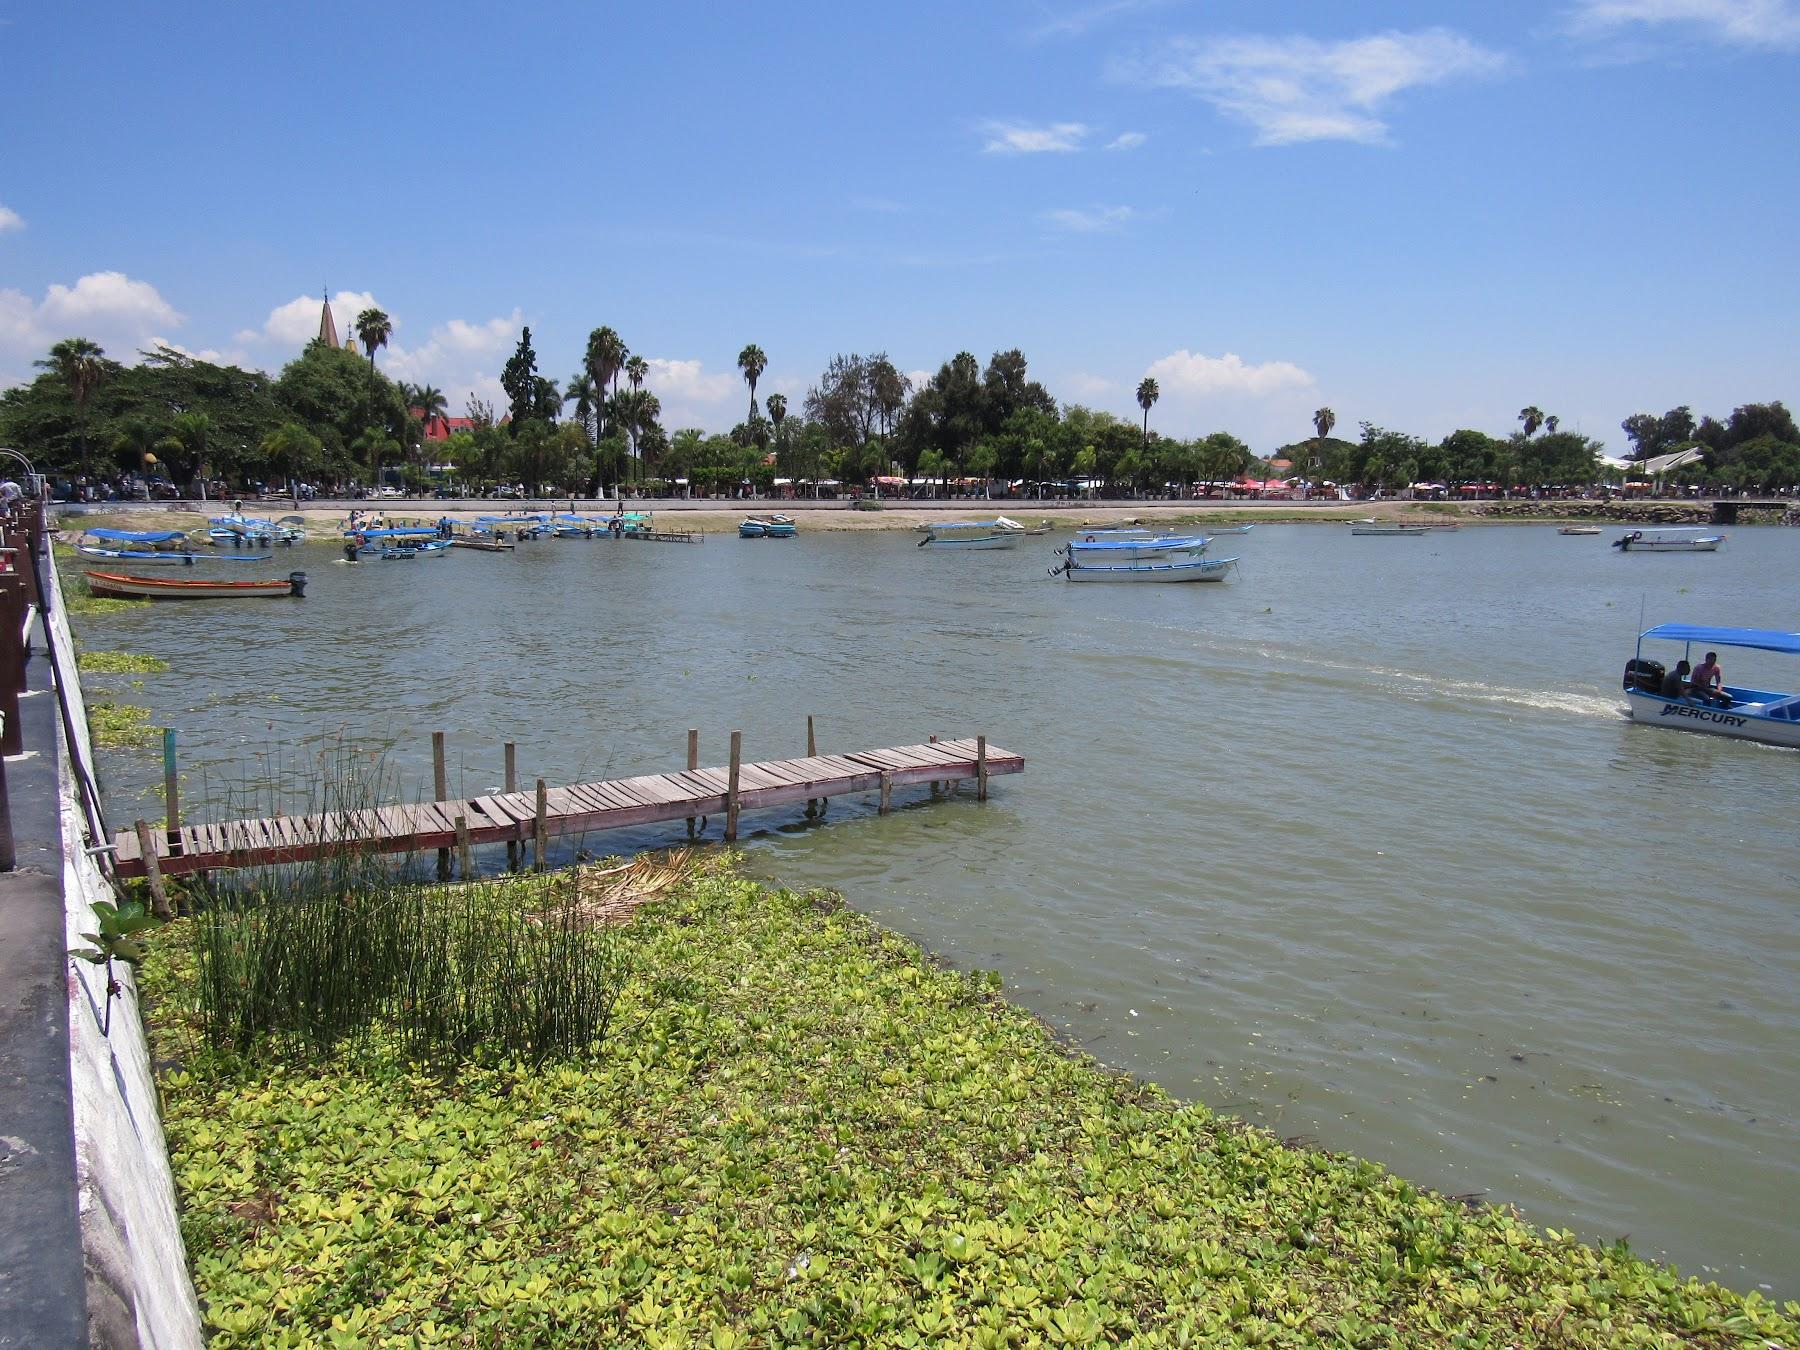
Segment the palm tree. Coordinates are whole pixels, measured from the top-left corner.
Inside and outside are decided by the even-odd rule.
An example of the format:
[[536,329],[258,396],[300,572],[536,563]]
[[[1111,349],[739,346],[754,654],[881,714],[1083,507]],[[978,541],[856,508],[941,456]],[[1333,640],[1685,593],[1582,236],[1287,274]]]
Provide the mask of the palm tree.
[[1553,435],[1557,432],[1560,420],[1557,416],[1553,415],[1545,416],[1544,423],[1544,427],[1548,435]]
[[642,356],[633,354],[625,361],[624,368],[628,382],[633,390],[641,389],[646,379],[648,372],[648,363]]
[[387,345],[393,326],[389,316],[378,308],[372,307],[361,312],[356,318],[354,326],[360,339],[363,343],[373,368],[377,348]]
[[755,391],[758,380],[766,368],[767,357],[760,347],[753,343],[745,346],[739,354],[737,360],[738,367],[742,371],[750,392],[750,406],[749,419],[754,422],[756,414],[756,400]]
[[1147,423],[1149,410],[1158,400],[1160,392],[1156,379],[1145,377],[1136,388],[1136,401],[1144,413],[1143,432],[1144,445],[1148,446],[1148,430]]
[[[609,387],[615,384],[618,372],[628,356],[627,348],[616,331],[609,327],[600,327],[590,333],[584,360],[584,365],[593,381],[600,398],[604,399]],[[611,428],[604,425],[598,429],[602,434]]]
[[208,443],[212,422],[204,412],[188,412],[177,415],[173,420],[171,427],[171,438],[192,463],[195,477],[206,478]]
[[321,448],[321,441],[303,426],[297,423],[287,423],[269,432],[260,443],[260,448],[271,464],[280,466],[286,475],[297,502],[298,496],[298,479],[302,471],[310,465]]
[[106,376],[103,348],[88,339],[76,337],[62,340],[52,346],[47,358],[34,363],[38,367],[52,371],[63,380],[75,405],[79,429],[80,457],[85,465],[87,458],[87,404],[91,395]]
[[595,429],[593,419],[598,402],[596,387],[593,376],[583,369],[570,378],[563,395],[564,403],[571,402],[575,404],[574,414],[591,448],[595,440]]
[[166,430],[144,417],[134,417],[124,425],[114,442],[114,449],[120,453],[133,456],[136,462],[134,466],[139,473],[147,476],[152,453],[161,442]]
[[1316,444],[1313,462],[1309,467],[1309,477],[1316,477],[1324,459],[1324,442],[1329,436],[1336,423],[1335,412],[1328,405],[1316,410],[1312,418],[1316,434]]
[[384,459],[393,459],[401,449],[382,427],[369,427],[348,446],[354,454],[366,454],[369,458],[372,486],[379,486],[380,466]]
[[418,409],[421,422],[428,428],[433,420],[442,417],[447,417],[447,399],[442,390],[428,384],[415,387],[411,395],[411,406]]
[[1526,407],[1520,411],[1518,419],[1523,425],[1525,437],[1529,438],[1544,424],[1545,416],[1541,410],[1534,405]]

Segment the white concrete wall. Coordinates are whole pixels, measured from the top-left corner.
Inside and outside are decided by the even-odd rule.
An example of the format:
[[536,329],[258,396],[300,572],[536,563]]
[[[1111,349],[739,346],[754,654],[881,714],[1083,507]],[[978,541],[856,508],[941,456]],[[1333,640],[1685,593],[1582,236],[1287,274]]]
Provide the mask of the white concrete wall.
[[[199,1311],[178,1226],[176,1199],[134,979],[129,969],[115,965],[115,977],[123,987],[113,1004],[109,1035],[102,1035],[106,1001],[106,967],[71,958],[68,997],[79,1203],[86,1265],[91,1340],[94,1346],[197,1350],[203,1343]],[[52,618],[58,644],[57,664],[74,702],[77,746],[65,746],[59,775],[64,853],[64,891],[69,948],[87,947],[79,933],[94,930],[91,902],[114,899],[111,887],[89,854],[84,814],[69,755],[93,764],[69,632],[60,605]]]

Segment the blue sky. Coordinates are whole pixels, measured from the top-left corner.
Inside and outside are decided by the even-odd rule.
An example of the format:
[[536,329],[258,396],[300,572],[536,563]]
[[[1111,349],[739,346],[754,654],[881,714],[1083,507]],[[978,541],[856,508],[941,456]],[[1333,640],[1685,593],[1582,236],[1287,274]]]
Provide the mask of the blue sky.
[[729,428],[746,401],[733,358],[751,340],[769,353],[762,388],[800,397],[834,352],[886,350],[903,370],[931,370],[955,352],[1020,347],[1056,396],[1136,416],[1132,387],[1148,371],[1164,390],[1152,423],[1176,435],[1231,429],[1263,451],[1307,433],[1313,408],[1435,437],[1463,425],[1504,433],[1531,402],[1618,449],[1622,416],[1684,403],[1715,413],[1795,391],[1800,0],[1517,0],[1509,4],[999,0],[991,4],[537,5],[54,5],[0,1],[0,384],[25,378],[50,341],[79,331],[123,357],[154,339],[276,370],[316,327],[321,286],[341,294],[340,328],[370,296],[396,320],[389,373],[491,398],[520,323],[530,324],[544,374],[567,378],[592,327],[610,323],[647,359],[669,424]]

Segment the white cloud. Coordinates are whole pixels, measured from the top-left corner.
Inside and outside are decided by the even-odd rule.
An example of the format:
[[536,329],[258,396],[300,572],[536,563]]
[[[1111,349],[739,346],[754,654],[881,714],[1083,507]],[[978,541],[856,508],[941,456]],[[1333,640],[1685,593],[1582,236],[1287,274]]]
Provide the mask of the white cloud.
[[1456,33],[1440,28],[1410,33],[1392,32],[1337,43],[1302,37],[1249,37],[1175,41],[1159,54],[1116,64],[1117,77],[1154,86],[1187,90],[1210,102],[1223,114],[1254,127],[1258,144],[1273,145],[1323,140],[1381,143],[1388,137],[1383,109],[1398,95],[1412,89],[1493,75],[1505,68],[1505,58]]
[[1047,224],[1056,228],[1077,233],[1095,233],[1119,230],[1134,217],[1134,210],[1127,206],[1096,206],[1088,208],[1062,208],[1044,212],[1041,218]]
[[1054,37],[1068,37],[1079,36],[1094,27],[1114,18],[1163,6],[1168,0],[1100,0],[1100,2],[1055,14],[1047,18],[1029,33],[1030,39],[1039,40]]
[[1147,137],[1144,133],[1133,131],[1127,131],[1119,135],[1105,145],[1104,149],[1111,151],[1120,151],[1138,148],[1146,142]]
[[25,227],[24,219],[14,210],[0,203],[0,233],[21,230]]
[[985,138],[982,150],[987,153],[1015,154],[1057,152],[1072,152],[1078,150],[1089,134],[1090,128],[1080,122],[1061,122],[1037,125],[1013,121],[988,120],[976,128]]
[[150,345],[157,330],[179,326],[185,320],[150,283],[136,280],[118,272],[97,272],[80,277],[74,285],[50,284],[41,302],[16,289],[0,289],[0,385],[29,378],[30,362],[42,357],[51,345],[65,337],[80,336],[95,341],[115,357],[130,363],[138,349]]
[[1118,388],[1116,382],[1084,372],[1076,372],[1067,378],[1066,384],[1079,399],[1091,399],[1100,397]]
[[151,338],[145,350],[153,350],[157,347],[164,347],[193,359],[213,364],[248,368],[252,366],[252,361],[248,353],[240,349],[221,350],[212,348],[194,350],[164,337],[156,336]]
[[912,389],[916,391],[928,385],[933,377],[935,372],[921,369],[906,372],[906,377]]
[[1144,373],[1157,380],[1162,392],[1195,396],[1238,395],[1260,398],[1310,386],[1315,382],[1312,374],[1289,362],[1275,361],[1252,365],[1233,352],[1214,358],[1182,349],[1153,362]]
[[[260,330],[243,330],[234,336],[238,342],[262,341],[297,349],[318,336],[321,317],[322,297],[302,295],[272,309]],[[357,315],[367,308],[382,308],[370,292],[341,291],[330,300],[340,341],[354,334],[352,326]]]
[[[706,373],[702,361],[660,358],[646,358],[649,372],[646,378],[646,387],[654,391],[665,404],[672,400],[683,404],[700,403],[718,403],[735,394],[742,382],[736,373],[720,372]],[[746,386],[744,392],[747,407],[748,390]]]
[[1694,26],[1717,41],[1732,45],[1786,49],[1800,47],[1800,14],[1792,0],[1576,0],[1567,15],[1570,30],[1584,36],[1606,36],[1633,25],[1654,26],[1679,23]]

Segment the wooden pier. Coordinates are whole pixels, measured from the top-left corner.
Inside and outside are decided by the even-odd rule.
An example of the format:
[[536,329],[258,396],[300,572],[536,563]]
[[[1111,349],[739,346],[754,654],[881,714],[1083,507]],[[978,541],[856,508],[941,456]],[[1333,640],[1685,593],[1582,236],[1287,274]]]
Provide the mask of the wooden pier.
[[[739,811],[876,791],[885,815],[895,786],[974,780],[983,799],[989,777],[1023,772],[1024,758],[987,745],[982,737],[755,763],[740,763],[741,733],[732,733],[732,763],[722,766],[549,788],[540,778],[534,792],[514,791],[446,801],[441,735],[434,739],[438,801],[323,814],[182,825],[171,786],[167,829],[143,823],[115,837],[114,864],[121,878],[149,877],[157,888],[162,875],[300,862],[347,850],[405,853],[439,850],[439,876],[447,878],[449,850],[456,850],[467,875],[471,847],[505,842],[514,856],[529,842],[541,868],[548,838],[721,815],[727,841],[735,838]],[[696,734],[689,733],[689,764],[694,766]]]

